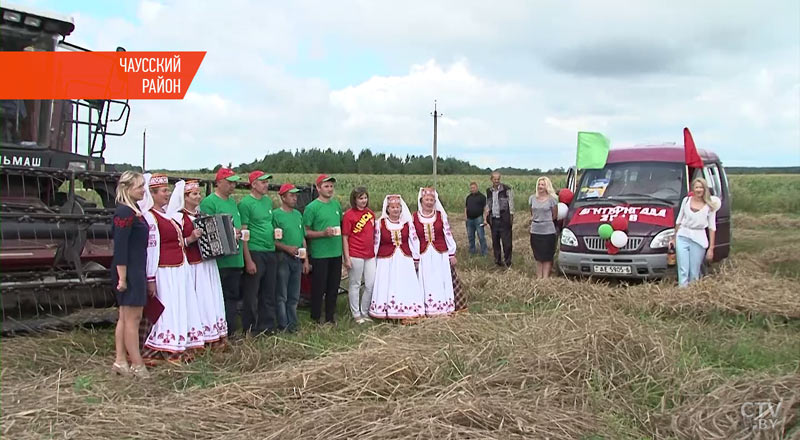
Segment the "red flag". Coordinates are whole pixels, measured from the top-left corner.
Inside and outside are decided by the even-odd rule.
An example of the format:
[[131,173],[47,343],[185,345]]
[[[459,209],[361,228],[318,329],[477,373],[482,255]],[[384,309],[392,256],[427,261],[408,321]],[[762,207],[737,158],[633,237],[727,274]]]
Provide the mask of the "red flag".
[[685,157],[685,161],[688,166],[692,168],[703,168],[703,162],[697,151],[696,147],[689,129],[685,127],[684,130],[684,139]]

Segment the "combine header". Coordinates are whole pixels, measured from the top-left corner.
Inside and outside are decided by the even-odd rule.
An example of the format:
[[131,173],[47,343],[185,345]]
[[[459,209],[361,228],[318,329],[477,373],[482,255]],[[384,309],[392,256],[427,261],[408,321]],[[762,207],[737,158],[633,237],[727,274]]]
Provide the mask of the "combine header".
[[[0,301],[2,305],[2,333],[32,330],[76,321],[67,316],[81,310],[81,321],[106,318],[86,309],[113,306],[108,269],[112,256],[111,224],[118,173],[103,160],[107,137],[125,135],[130,111],[127,101],[105,100],[0,100],[0,227],[2,234],[0,245]],[[74,29],[73,19],[6,5],[0,7],[0,51],[86,51],[64,40]]]
[[[113,297],[109,268],[113,252],[111,226],[115,204],[115,192],[120,173],[104,161],[107,137],[120,136],[126,134],[131,108],[126,100],[0,100],[0,227],[2,234],[0,245],[0,302],[3,334],[116,320]],[[87,51],[64,40],[75,28],[71,18],[3,5],[0,9],[0,51]],[[316,195],[314,186],[300,187],[297,209],[302,210]],[[204,180],[207,195],[212,190],[212,181]],[[270,185],[270,190],[277,191],[280,185]]]

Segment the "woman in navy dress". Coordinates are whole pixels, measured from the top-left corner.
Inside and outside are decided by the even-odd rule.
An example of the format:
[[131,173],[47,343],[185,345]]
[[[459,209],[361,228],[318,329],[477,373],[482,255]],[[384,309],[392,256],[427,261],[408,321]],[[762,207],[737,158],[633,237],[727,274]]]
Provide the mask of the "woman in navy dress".
[[[126,171],[121,175],[116,192],[117,205],[112,224],[114,248],[111,270],[112,283],[119,309],[119,314],[115,334],[116,360],[112,367],[113,372],[122,375],[132,374],[138,377],[149,377],[140,353],[138,332],[143,309],[147,301],[146,280],[146,265],[149,228],[137,204],[144,196],[144,179],[141,173]],[[127,360],[131,361],[130,367]]]

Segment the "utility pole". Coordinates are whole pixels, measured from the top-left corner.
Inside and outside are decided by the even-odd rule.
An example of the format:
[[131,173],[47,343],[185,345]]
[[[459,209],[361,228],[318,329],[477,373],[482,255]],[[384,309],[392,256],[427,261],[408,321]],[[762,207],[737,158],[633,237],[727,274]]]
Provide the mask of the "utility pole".
[[433,116],[434,120],[433,143],[433,185],[434,189],[437,189],[437,157],[438,159],[437,150],[437,126],[438,118],[444,116],[437,111],[437,102],[435,99],[434,104],[434,112],[430,114]]
[[145,168],[146,162],[146,128],[143,132],[142,156],[142,173],[146,172],[146,166]]

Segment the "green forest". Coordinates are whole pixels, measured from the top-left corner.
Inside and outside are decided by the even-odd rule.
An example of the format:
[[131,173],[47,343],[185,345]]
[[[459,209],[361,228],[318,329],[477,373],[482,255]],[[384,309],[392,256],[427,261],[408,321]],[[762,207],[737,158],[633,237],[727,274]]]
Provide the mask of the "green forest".
[[[211,173],[223,166],[229,167],[240,173],[246,173],[256,169],[274,173],[314,173],[347,174],[389,174],[424,175],[431,174],[433,161],[431,155],[407,155],[403,157],[392,154],[374,153],[369,149],[363,149],[357,155],[351,150],[313,149],[285,150],[267,154],[261,159],[235,166],[231,163],[217,164],[212,168],[203,168],[183,171],[201,173]],[[485,174],[494,171],[487,167],[480,167],[463,160],[450,157],[439,157],[437,164],[437,173],[443,175]],[[728,174],[793,174],[800,173],[800,167],[726,167]],[[503,167],[496,170],[505,175],[525,175],[564,174],[567,170],[563,167],[544,170],[537,168],[530,169],[511,167]],[[141,171],[141,167],[129,164],[115,164],[117,171],[134,170]]]

